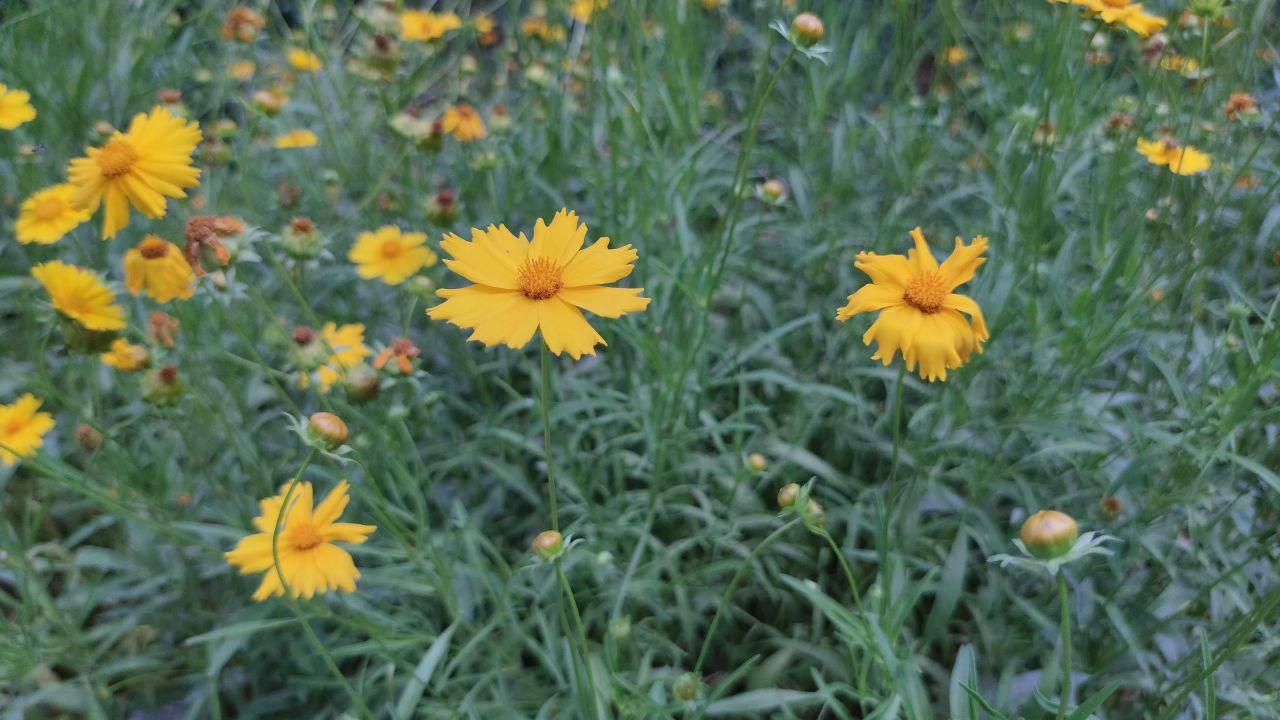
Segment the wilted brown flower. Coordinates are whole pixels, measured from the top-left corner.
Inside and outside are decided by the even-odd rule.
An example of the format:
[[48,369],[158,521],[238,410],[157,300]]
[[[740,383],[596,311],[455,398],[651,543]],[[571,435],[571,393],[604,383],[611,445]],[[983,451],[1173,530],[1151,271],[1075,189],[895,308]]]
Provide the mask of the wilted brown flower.
[[149,336],[152,341],[168,348],[174,347],[175,343],[174,335],[180,328],[180,320],[160,311],[154,311],[149,318]]
[[383,350],[374,360],[373,367],[378,370],[382,370],[387,363],[394,358],[396,362],[395,368],[402,374],[407,375],[413,373],[413,361],[420,355],[420,350],[409,340],[405,338],[396,338],[391,345]]
[[226,40],[238,39],[242,42],[250,42],[255,39],[257,33],[265,27],[266,21],[260,14],[243,5],[233,7],[222,26],[221,35]]
[[239,234],[244,231],[244,225],[236,218],[229,216],[202,215],[190,218],[186,224],[184,253],[188,262],[197,275],[202,276],[206,274],[201,264],[201,251],[206,249],[214,253],[218,262],[224,265],[230,262],[230,256],[225,246],[221,243],[220,238]]

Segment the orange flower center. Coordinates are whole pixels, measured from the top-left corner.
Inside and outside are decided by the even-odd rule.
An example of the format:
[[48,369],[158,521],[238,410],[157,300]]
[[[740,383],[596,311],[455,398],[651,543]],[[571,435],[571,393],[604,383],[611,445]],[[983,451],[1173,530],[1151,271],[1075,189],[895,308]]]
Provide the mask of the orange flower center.
[[380,247],[380,254],[385,259],[391,260],[397,258],[402,254],[404,249],[400,239],[388,239],[383,241]]
[[130,172],[134,164],[139,158],[137,151],[126,139],[117,137],[111,140],[102,149],[97,159],[102,174],[109,178],[115,178],[126,174]]
[[550,258],[544,257],[535,257],[527,260],[519,269],[518,278],[521,292],[528,298],[534,300],[545,300],[555,296],[564,286],[561,269]]
[[152,238],[144,240],[140,245],[139,250],[140,254],[145,258],[151,260],[162,258],[167,255],[169,247],[168,243],[162,240]]
[[34,213],[37,219],[43,221],[53,220],[61,215],[65,209],[65,205],[61,199],[57,198],[46,198],[40,200],[35,204]]
[[1101,0],[1102,4],[1111,8],[1124,8],[1130,4],[1130,0]]
[[288,541],[291,548],[296,551],[305,551],[313,549],[325,541],[318,527],[309,522],[302,522],[290,530]]
[[904,300],[920,311],[926,313],[935,313],[941,310],[948,291],[940,275],[936,272],[919,275],[912,278],[905,288],[904,295]]

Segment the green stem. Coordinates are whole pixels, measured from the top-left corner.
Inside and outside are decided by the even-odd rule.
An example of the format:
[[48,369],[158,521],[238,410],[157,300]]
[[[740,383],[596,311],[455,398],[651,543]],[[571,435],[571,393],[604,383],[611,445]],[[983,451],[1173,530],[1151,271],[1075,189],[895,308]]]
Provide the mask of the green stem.
[[566,576],[563,572],[561,558],[556,558],[554,565],[558,581],[564,594],[568,601],[571,612],[571,616],[578,639],[589,693],[591,700],[591,716],[595,719],[599,714],[597,709],[596,688],[591,663],[589,648],[581,615],[574,594]]
[[327,667],[355,704],[361,716],[369,720],[374,720],[373,714],[339,668],[333,658],[312,628],[302,611],[286,579],[280,562],[279,547],[279,537],[294,493],[299,485],[304,472],[315,457],[316,450],[312,449],[308,454],[287,488],[274,525],[271,542],[274,570],[281,585],[284,596],[313,648],[319,655]]
[[1069,597],[1064,571],[1059,569],[1057,578],[1061,617],[1060,624],[1060,633],[1062,648],[1062,671],[1061,692],[1056,716],[1056,720],[1063,720],[1066,716],[1066,712],[1070,699],[1072,687],[1072,658]]
[[830,534],[824,529],[819,533],[827,542],[838,560],[854,598],[859,614],[863,616],[864,622],[866,621],[866,615],[863,608],[859,589],[848,563],[839,547]]
[[722,597],[712,621],[699,654],[693,671],[695,675],[700,675],[713,638],[732,594],[753,560],[769,545],[801,520],[797,517],[780,527],[760,542],[744,560],[732,578]]
[[891,458],[890,489],[894,486],[898,469],[901,434],[901,424],[904,386],[905,380],[906,365],[905,360],[900,366],[896,383],[894,409],[892,454]]
[[545,457],[548,495],[552,529],[559,532],[558,509],[551,440],[550,406],[551,402],[550,357],[550,352],[545,342],[541,342],[541,391],[540,395],[541,415],[543,426],[544,452]]

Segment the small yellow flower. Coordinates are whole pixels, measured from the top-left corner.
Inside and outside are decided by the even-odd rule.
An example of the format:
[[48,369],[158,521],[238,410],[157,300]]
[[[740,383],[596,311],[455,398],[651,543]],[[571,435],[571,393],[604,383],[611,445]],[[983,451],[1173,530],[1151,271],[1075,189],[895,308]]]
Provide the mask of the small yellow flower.
[[148,235],[139,245],[127,251],[124,257],[125,287],[135,296],[145,291],[158,302],[165,303],[177,298],[188,299],[194,295],[196,276],[180,248],[176,245],[153,235]]
[[567,34],[563,27],[550,25],[544,16],[530,16],[521,21],[521,31],[525,36],[532,37],[546,43],[554,43],[564,40]]
[[1163,29],[1167,23],[1167,19],[1145,13],[1142,4],[1124,0],[1070,0],[1074,4],[1081,5],[1107,24],[1124,26],[1145,38]]
[[130,204],[149,218],[165,217],[167,197],[186,198],[185,190],[198,185],[200,171],[192,166],[192,155],[201,138],[199,125],[175,116],[166,109],[157,106],[148,114],[135,114],[126,133],[115,132],[102,148],[87,148],[87,156],[72,160],[68,166],[69,181],[77,190],[74,200],[75,207],[95,212],[101,203],[105,205],[102,239],[109,238],[128,225]]
[[572,0],[569,10],[570,15],[575,19],[583,23],[589,23],[595,11],[606,9],[608,5],[608,0]]
[[77,189],[71,184],[59,184],[38,191],[24,201],[15,225],[16,239],[23,244],[31,243],[50,244],[55,242],[91,217],[91,213],[85,210],[78,210],[72,204]]
[[438,13],[413,10],[406,10],[400,14],[400,39],[407,41],[432,41],[444,36],[447,32],[461,28],[462,23],[459,16],[453,12]]
[[318,144],[318,137],[312,132],[305,129],[300,129],[287,132],[274,139],[273,146],[277,149],[285,149],[311,147]]
[[584,249],[587,227],[578,223],[577,214],[561,209],[549,225],[540,219],[535,226],[533,240],[515,236],[504,226],[490,226],[486,232],[473,228],[471,243],[451,233],[440,244],[451,257],[444,264],[475,285],[436,291],[446,301],[428,310],[428,316],[474,331],[469,339],[491,346],[500,343],[519,350],[539,331],[552,353],[568,352],[575,360],[584,355],[595,355],[595,345],[606,344],[582,315],[582,309],[608,319],[644,310],[651,299],[639,296],[643,288],[605,287],[631,274],[638,253],[628,245],[609,249],[609,238],[601,238]]
[[[361,324],[347,324],[339,326],[329,321],[321,329],[321,339],[329,355],[315,373],[320,392],[327,393],[331,390],[332,386],[345,378],[348,370],[361,364],[372,352],[364,342],[365,325]],[[300,377],[300,384],[304,389],[310,385],[310,378],[305,374]]]
[[227,73],[230,78],[242,82],[250,80],[254,75],[256,71],[256,66],[254,62],[249,60],[241,60],[232,63],[228,68]]
[[30,95],[27,91],[12,89],[0,83],[0,129],[7,130],[12,130],[34,119],[37,114],[35,109],[30,103]]
[[951,291],[972,279],[978,266],[986,261],[981,256],[987,249],[988,239],[979,235],[968,245],[956,237],[954,251],[940,266],[934,258],[920,228],[910,231],[916,247],[905,256],[863,252],[858,254],[855,265],[873,280],[848,297],[848,304],[837,311],[837,320],[846,321],[859,313],[882,311],[863,337],[864,345],[876,340],[878,347],[872,358],[888,365],[900,350],[908,370],[915,370],[918,363],[920,377],[929,380],[946,380],[947,370],[960,368],[974,351],[982,352],[981,344],[989,335],[980,307],[970,298]]
[[1171,139],[1165,138],[1150,140],[1139,138],[1135,149],[1153,164],[1167,167],[1176,174],[1186,176],[1206,171],[1212,166],[1212,159],[1208,154],[1190,146],[1184,146]]
[[948,65],[955,66],[960,65],[967,61],[969,56],[968,52],[962,45],[954,45],[947,48],[945,54],[945,59]]
[[37,450],[43,446],[43,436],[55,427],[54,417],[44,412],[38,412],[42,402],[29,393],[24,395],[12,404],[0,405],[0,464],[11,466],[20,458],[34,456]]
[[87,329],[97,331],[115,331],[125,328],[124,310],[115,301],[115,296],[99,276],[86,269],[55,260],[35,266],[31,273],[44,287],[49,294],[55,309]]
[[[232,551],[225,553],[226,560],[243,574],[266,573],[252,598],[257,601],[285,594],[278,575],[283,574],[293,597],[309,598],[334,589],[352,593],[360,575],[349,553],[333,543],[361,544],[376,530],[376,526],[337,522],[348,502],[348,483],[344,480],[339,483],[320,504],[313,507],[313,491],[310,483],[304,481],[298,485],[287,509],[283,507],[284,493],[260,501],[260,515],[252,521],[258,532],[243,538]],[[281,514],[284,518],[273,553],[273,536]],[[279,557],[278,571],[275,556],[276,552]]]
[[398,285],[423,268],[435,265],[439,257],[429,248],[424,246],[427,237],[425,233],[403,233],[397,226],[389,225],[372,232],[360,233],[347,258],[357,265],[357,273],[364,279],[380,279],[388,285]]
[[472,17],[472,21],[475,31],[481,35],[485,35],[494,31],[495,27],[495,22],[489,15],[483,14],[478,14]]
[[290,48],[286,54],[287,60],[292,67],[303,72],[317,72],[321,70],[324,65],[321,59],[315,54],[306,50],[298,48]]
[[109,351],[101,354],[100,359],[103,364],[121,371],[130,372],[145,368],[149,364],[150,356],[146,346],[132,344],[123,338],[117,338],[113,342]]
[[460,103],[447,109],[443,115],[441,122],[443,131],[453,135],[461,142],[469,142],[487,137],[484,123],[479,114],[472,106],[466,103]]

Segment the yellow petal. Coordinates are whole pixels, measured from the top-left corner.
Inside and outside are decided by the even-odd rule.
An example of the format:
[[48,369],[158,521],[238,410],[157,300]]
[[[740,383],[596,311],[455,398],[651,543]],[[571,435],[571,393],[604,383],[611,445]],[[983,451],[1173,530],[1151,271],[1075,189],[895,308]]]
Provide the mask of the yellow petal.
[[594,345],[607,345],[585,319],[580,310],[557,297],[553,297],[547,300],[536,303],[539,314],[538,326],[549,349],[555,354],[566,352],[577,361],[582,355],[595,355]]
[[857,255],[855,266],[870,277],[873,283],[883,286],[895,286],[901,292],[910,281],[914,273],[913,269],[907,258],[901,255],[881,255],[870,252],[862,252]]
[[582,247],[587,231],[587,226],[578,224],[577,214],[562,208],[553,218],[549,226],[541,219],[537,220],[529,255],[551,258],[558,267],[565,267]]
[[349,502],[348,491],[349,485],[345,479],[336,485],[319,505],[315,507],[312,520],[316,525],[326,525],[336,520],[341,514]]
[[990,336],[981,310],[977,302],[966,296],[955,294],[949,294],[944,300],[943,304],[944,308],[955,310],[969,315],[972,320],[973,332],[978,340],[986,341]]
[[629,275],[638,256],[637,252],[629,245],[613,248],[608,248],[609,238],[600,238],[590,246],[578,252],[563,268],[563,279],[566,287],[578,287],[611,283]]
[[986,262],[985,258],[980,257],[986,250],[988,246],[988,239],[984,236],[978,235],[970,244],[965,245],[962,239],[957,237],[955,241],[955,247],[950,255],[941,265],[939,269],[944,284],[948,291],[972,279],[977,267]]
[[909,232],[915,243],[915,249],[908,251],[907,259],[909,263],[913,264],[916,274],[925,274],[937,271],[938,267],[920,227],[916,227]]
[[837,319],[844,322],[859,313],[876,311],[903,302],[903,288],[892,285],[880,285],[872,283],[865,285],[847,298],[848,303],[837,310]]
[[[508,251],[513,239],[504,237],[494,240],[484,231],[473,227],[471,243],[454,234],[447,235],[441,242],[441,248],[453,257],[444,261],[447,267],[472,282],[494,288],[514,290],[519,288],[518,269],[524,259]],[[497,233],[502,234],[504,229],[499,229]]]
[[436,292],[447,301],[428,310],[426,314],[433,319],[446,320],[462,328],[475,330],[469,339],[489,345],[504,344],[514,349],[522,348],[531,339],[538,326],[538,316],[537,304],[518,291],[476,285],[459,289],[443,289]]
[[642,311],[648,306],[651,298],[639,297],[644,288],[625,288],[595,286],[565,287],[558,294],[560,298],[576,306],[601,317],[616,318],[628,313]]
[[872,360],[881,360],[884,365],[888,366],[899,349],[905,352],[911,346],[922,318],[923,314],[906,303],[885,308],[863,336],[863,344],[870,345],[873,340],[879,344]]

